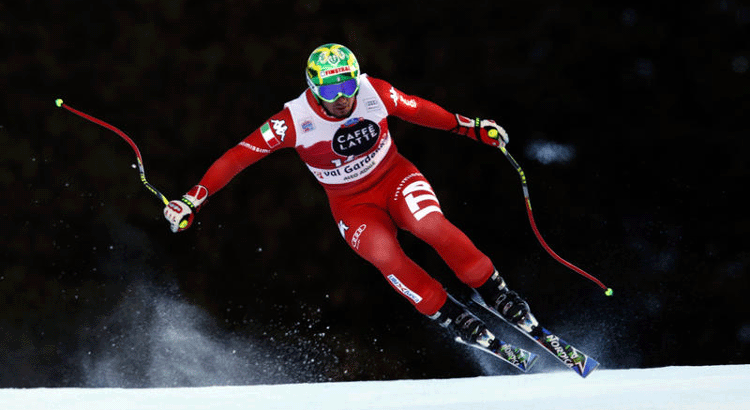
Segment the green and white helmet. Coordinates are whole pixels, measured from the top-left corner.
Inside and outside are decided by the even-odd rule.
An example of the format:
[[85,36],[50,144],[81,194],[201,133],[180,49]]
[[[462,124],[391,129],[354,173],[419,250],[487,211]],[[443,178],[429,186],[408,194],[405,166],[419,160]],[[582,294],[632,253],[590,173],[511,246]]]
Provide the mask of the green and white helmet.
[[352,97],[359,91],[360,69],[356,58],[349,48],[339,44],[329,43],[317,47],[308,58],[306,71],[306,80],[314,95],[320,100],[332,102],[341,96]]

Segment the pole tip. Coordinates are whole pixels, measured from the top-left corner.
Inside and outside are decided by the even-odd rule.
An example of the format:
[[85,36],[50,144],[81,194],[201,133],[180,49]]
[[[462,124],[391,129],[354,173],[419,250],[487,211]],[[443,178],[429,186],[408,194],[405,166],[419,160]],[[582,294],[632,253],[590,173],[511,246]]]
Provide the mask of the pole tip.
[[611,296],[613,295],[613,291],[612,288],[607,288],[606,292],[605,290],[605,295],[607,296]]
[[58,107],[62,107],[63,103],[63,100],[61,98],[57,98],[55,101],[56,106]]

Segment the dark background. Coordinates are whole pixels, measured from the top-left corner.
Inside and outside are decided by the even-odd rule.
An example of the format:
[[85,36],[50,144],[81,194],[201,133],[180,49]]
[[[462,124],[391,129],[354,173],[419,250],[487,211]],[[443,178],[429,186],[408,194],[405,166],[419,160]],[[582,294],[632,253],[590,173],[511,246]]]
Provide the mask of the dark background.
[[[144,386],[273,383],[474,376],[514,372],[452,343],[436,325],[420,315],[341,240],[322,191],[292,150],[278,153],[247,169],[208,203],[189,232],[172,235],[161,215],[162,205],[141,186],[131,149],[117,135],[54,106],[55,98],[120,127],[140,145],[149,181],[170,197],[178,197],[198,181],[210,163],[304,90],[303,66],[312,48],[326,42],[343,42],[355,52],[364,71],[453,111],[495,119],[511,134],[509,149],[527,173],[537,225],[553,249],[615,289],[613,298],[552,259],[537,243],[527,221],[518,175],[499,152],[460,137],[391,120],[396,145],[431,180],[447,216],[493,259],[511,287],[526,296],[540,321],[612,368],[750,363],[750,316],[747,302],[750,224],[743,195],[747,182],[750,8],[736,1],[662,2],[488,2],[168,1],[19,1],[0,4],[2,113],[0,135],[2,150],[0,218],[3,267],[0,279],[0,386]],[[454,292],[461,292],[450,272],[431,249],[404,234],[406,251]],[[534,159],[532,147],[539,142],[554,143],[575,151],[571,160],[546,164]],[[554,362],[542,363],[537,371],[563,369]]]

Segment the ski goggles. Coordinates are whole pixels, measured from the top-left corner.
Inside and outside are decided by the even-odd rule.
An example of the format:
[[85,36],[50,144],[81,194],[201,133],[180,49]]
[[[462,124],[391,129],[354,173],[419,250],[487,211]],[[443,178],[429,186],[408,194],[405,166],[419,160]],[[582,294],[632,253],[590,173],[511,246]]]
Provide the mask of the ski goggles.
[[360,84],[356,78],[353,78],[337,84],[316,86],[314,90],[317,96],[324,101],[331,103],[338,99],[341,95],[347,98],[353,97],[357,92]]

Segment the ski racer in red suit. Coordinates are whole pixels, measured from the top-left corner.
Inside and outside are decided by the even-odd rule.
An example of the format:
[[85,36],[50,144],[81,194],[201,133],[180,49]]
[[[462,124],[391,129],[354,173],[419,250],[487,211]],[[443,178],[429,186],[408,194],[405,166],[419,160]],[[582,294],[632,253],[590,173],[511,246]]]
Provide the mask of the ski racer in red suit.
[[359,255],[374,265],[392,287],[414,305],[418,311],[437,320],[457,336],[468,342],[493,339],[482,322],[446,293],[442,285],[406,255],[397,240],[397,229],[407,230],[434,248],[463,283],[476,290],[488,304],[509,319],[517,320],[530,311],[527,303],[507,287],[488,257],[475,247],[468,237],[445,218],[433,189],[418,169],[398,152],[389,130],[387,117],[393,116],[418,125],[454,132],[496,147],[508,143],[507,133],[492,120],[473,119],[450,113],[436,104],[419,97],[405,94],[385,81],[361,73],[355,55],[347,48],[337,44],[325,44],[314,50],[308,60],[306,75],[309,87],[297,98],[286,103],[284,108],[219,158],[208,170],[199,183],[180,199],[171,201],[163,211],[174,232],[185,230],[191,225],[195,213],[209,196],[214,195],[242,170],[275,151],[286,148],[295,149],[327,194],[333,216],[346,243]]

